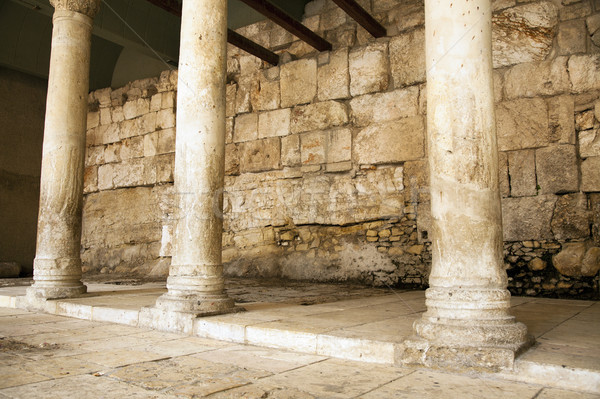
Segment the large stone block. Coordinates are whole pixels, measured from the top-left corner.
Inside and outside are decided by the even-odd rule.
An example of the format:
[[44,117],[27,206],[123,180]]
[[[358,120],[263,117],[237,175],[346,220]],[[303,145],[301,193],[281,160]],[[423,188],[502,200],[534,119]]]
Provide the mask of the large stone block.
[[563,96],[553,97],[548,99],[548,109],[550,133],[551,141],[563,144],[575,144],[574,108],[574,101],[572,97],[567,95]]
[[258,135],[258,115],[254,113],[244,114],[235,117],[233,140],[235,143],[249,141],[257,139]]
[[272,137],[277,136],[287,136],[290,132],[290,127],[291,109],[286,108],[284,109],[276,110],[259,114],[258,119],[258,138]]
[[295,166],[299,165],[301,161],[300,150],[300,135],[296,134],[288,136],[281,138],[281,162],[283,166]]
[[240,170],[239,159],[239,155],[237,149],[237,145],[232,143],[233,144],[227,144],[225,150],[225,175],[235,175],[239,174]]
[[568,57],[558,57],[553,60],[518,64],[508,70],[504,77],[504,86],[507,99],[513,99],[523,97],[533,97],[568,93],[570,89],[569,75],[567,71],[567,65]]
[[504,151],[541,147],[547,145],[552,141],[551,132],[548,125],[548,112],[546,102],[540,98],[535,98],[531,99],[521,99],[499,103],[496,107],[496,119],[498,143],[499,150]]
[[236,100],[237,88],[237,84],[233,83],[226,86],[226,117],[231,117],[235,116],[236,112]]
[[276,137],[241,143],[238,148],[240,156],[240,172],[257,172],[278,169],[280,162],[280,139]]
[[353,98],[350,102],[351,113],[354,124],[358,126],[365,126],[375,122],[384,122],[418,115],[419,90],[417,86],[408,88],[396,90],[391,92],[372,94]]
[[596,156],[594,157],[590,157],[581,162],[581,190],[585,192],[600,192],[600,156]]
[[388,74],[388,54],[387,43],[381,42],[374,42],[362,48],[351,51],[349,57],[350,85],[350,92],[352,96],[381,91],[387,89],[389,77]]
[[501,151],[498,153],[499,169],[499,190],[502,197],[506,197],[510,196],[510,183],[509,179],[508,158],[508,153]]
[[575,146],[565,144],[563,145],[554,145],[536,150],[536,163],[537,179],[538,185],[542,194],[575,192],[579,190],[579,183],[577,163],[577,156]]
[[535,150],[521,150],[519,151],[513,151],[508,153],[508,160],[510,180],[510,189],[512,197],[533,196],[537,194],[536,185],[535,158]]
[[579,153],[580,157],[585,158],[589,157],[600,156],[600,129],[597,128],[588,130],[580,131],[578,135],[579,137]]
[[329,53],[329,62],[318,67],[318,97],[320,101],[335,99],[340,99],[349,97],[349,83],[350,81],[348,65],[348,48],[343,48]]
[[557,201],[551,223],[552,230],[556,240],[567,240],[585,238],[589,237],[590,233],[590,213],[587,207],[587,196],[583,193],[573,193],[559,196]]
[[281,95],[281,107],[287,107],[312,102],[317,93],[317,63],[315,59],[304,59],[281,65],[280,77]]
[[406,86],[425,81],[425,44],[424,29],[418,29],[392,38],[389,44],[389,52],[391,73],[394,85],[397,88]]
[[585,53],[587,44],[587,34],[585,22],[584,20],[574,20],[561,23],[558,28],[557,41],[559,55],[569,55],[579,53]]
[[548,240],[553,239],[551,227],[551,221],[556,200],[556,196],[552,195],[540,195],[533,197],[503,198],[502,203],[504,240],[511,242],[516,241],[539,240]]
[[562,250],[552,258],[554,267],[558,270],[560,274],[567,276],[576,277],[582,276],[581,268],[586,251],[586,244],[583,242],[572,242],[563,244]]
[[344,125],[348,122],[348,113],[345,104],[335,101],[327,101],[308,105],[296,107],[292,110],[290,131],[296,133],[317,130],[327,129],[332,127]]
[[406,200],[412,203],[417,203],[429,202],[430,195],[429,190],[429,166],[426,158],[413,161],[408,161],[404,163],[404,175],[403,179],[405,188],[405,196]]
[[370,125],[359,132],[356,137],[354,149],[354,158],[361,164],[374,164],[400,162],[421,159],[425,154],[425,128],[422,116],[407,118],[397,121]]
[[235,106],[235,113],[239,114],[249,112],[251,111],[251,94],[253,90],[255,90],[257,83],[257,78],[253,75],[246,76],[241,76],[238,81],[238,85],[236,93]]
[[493,41],[493,62],[494,68],[527,62],[544,60],[551,50],[556,26],[558,22],[558,15],[557,8],[552,2],[543,1],[541,2],[525,4],[503,10],[492,17],[493,21],[492,37]]
[[318,131],[314,132],[306,133],[300,135],[300,143],[301,161],[302,165],[320,164],[325,163],[327,150],[328,132]]
[[259,74],[258,85],[255,90],[251,93],[251,102],[253,109],[258,111],[273,110],[278,108],[280,104],[280,83],[278,79],[274,80],[270,80],[263,74]]
[[330,131],[329,133],[327,149],[327,163],[336,163],[351,160],[352,148],[352,134],[351,129],[345,128]]
[[582,93],[587,91],[598,90],[600,89],[600,54],[590,54],[588,55],[574,55],[569,58],[568,64],[569,74],[572,84],[572,92],[577,93]]

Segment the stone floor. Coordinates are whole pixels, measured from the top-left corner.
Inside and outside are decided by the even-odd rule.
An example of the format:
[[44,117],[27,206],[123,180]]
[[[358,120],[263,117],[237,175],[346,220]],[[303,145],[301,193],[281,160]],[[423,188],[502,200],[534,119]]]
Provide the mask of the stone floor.
[[17,309],[25,286],[8,286],[0,289],[0,397],[98,397],[98,391],[105,397],[245,397],[252,398],[447,397],[582,398],[600,397],[600,302],[527,298],[513,298],[513,312],[537,338],[538,344],[516,362],[515,370],[496,374],[448,374],[437,371],[394,367],[394,354],[402,340],[411,334],[411,323],[425,309],[423,292],[370,289],[349,285],[266,282],[250,280],[233,280],[228,283],[229,292],[247,312],[205,318],[195,321],[192,333],[187,335],[148,330],[137,327],[142,306],[151,306],[164,289],[164,284],[128,282],[88,283],[90,293],[82,298],[53,302],[50,314],[36,314]]

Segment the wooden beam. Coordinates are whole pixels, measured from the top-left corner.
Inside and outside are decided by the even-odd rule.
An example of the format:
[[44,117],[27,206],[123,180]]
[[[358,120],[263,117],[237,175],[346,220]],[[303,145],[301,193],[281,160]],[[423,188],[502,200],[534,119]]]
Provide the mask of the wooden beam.
[[346,12],[351,17],[373,36],[377,38],[388,35],[385,27],[384,27],[377,21],[354,0],[333,0],[333,2]]
[[332,44],[319,36],[283,11],[266,0],[240,0],[244,3],[262,14],[311,46],[320,51],[327,51],[332,49]]
[[[279,61],[279,56],[276,54],[230,29],[227,29],[227,41],[231,44],[273,65],[277,65]],[[182,11],[182,5],[176,0],[147,0],[148,2],[174,15],[181,17]]]

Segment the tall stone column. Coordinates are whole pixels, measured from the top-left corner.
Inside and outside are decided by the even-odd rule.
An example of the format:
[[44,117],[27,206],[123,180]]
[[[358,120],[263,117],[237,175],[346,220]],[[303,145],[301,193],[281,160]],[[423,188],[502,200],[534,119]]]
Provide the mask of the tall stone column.
[[225,313],[234,310],[234,302],[225,294],[222,261],[222,239],[223,221],[222,217],[224,174],[227,29],[227,2],[222,0],[183,0],[177,102],[176,145],[174,176],[178,207],[173,247],[173,255],[167,283],[168,292],[157,299],[156,306],[159,310],[191,313],[197,315]]
[[510,294],[507,289],[507,277],[503,264],[503,241],[501,203],[499,191],[498,158],[494,110],[491,40],[491,0],[456,1],[452,0],[425,0],[427,83],[427,118],[432,224],[432,266],[426,298],[427,312],[413,325],[417,338],[405,342],[403,363],[419,363],[431,366],[458,368],[469,367],[491,369],[510,367],[515,355],[530,343],[525,325],[516,322],[509,312]]
[[99,9],[100,0],[50,0],[54,7],[51,55],[44,132],[36,256],[34,263],[34,283],[28,290],[27,297],[46,299],[72,297],[86,292],[86,288],[81,281],[82,274],[80,252],[82,218],[83,180],[88,99],[92,19]]

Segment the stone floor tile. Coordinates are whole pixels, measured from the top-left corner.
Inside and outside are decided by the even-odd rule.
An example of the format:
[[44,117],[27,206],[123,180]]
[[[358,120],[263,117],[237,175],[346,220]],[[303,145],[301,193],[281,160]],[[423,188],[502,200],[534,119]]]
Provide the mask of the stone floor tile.
[[42,397],[46,399],[83,398],[105,398],[160,399],[175,398],[172,396],[146,390],[137,386],[116,381],[105,378],[88,375],[80,375],[78,376],[69,377],[47,381],[1,390],[0,393],[10,398],[37,398]]
[[600,398],[600,394],[595,394],[578,392],[556,389],[548,388],[544,388],[536,398],[537,399],[596,399]]
[[236,345],[209,352],[200,353],[192,356],[216,363],[221,363],[233,365],[238,367],[265,370],[274,373],[278,373],[290,370],[327,359],[323,356],[303,354],[273,349],[251,346]]
[[111,336],[101,339],[81,341],[76,343],[78,348],[82,349],[89,352],[95,352],[110,351],[125,348],[131,348],[137,346],[149,345],[155,341],[134,336],[126,335],[128,336],[120,336],[117,338]]
[[152,352],[153,353],[158,354],[164,357],[172,357],[193,354],[208,351],[213,351],[225,345],[214,344],[215,341],[204,340],[203,343],[199,337],[197,341],[182,338],[175,340],[171,340],[164,342],[151,342],[144,344],[130,347],[131,350]]
[[138,329],[138,332],[133,334],[129,335],[129,337],[135,337],[146,340],[150,342],[158,341],[160,342],[164,341],[180,339],[180,338],[185,335],[181,334],[171,333],[154,330],[150,330]]
[[328,335],[332,335],[349,338],[353,338],[376,337],[377,340],[398,343],[402,341],[413,334],[412,324],[416,319],[421,317],[421,314],[413,314],[405,316],[387,319],[386,320],[333,330],[326,333]]
[[290,371],[265,378],[262,383],[271,385],[289,387],[305,391],[320,398],[350,398],[368,392],[405,375],[409,371],[405,369],[347,361],[329,359],[325,361],[313,364]]
[[41,381],[48,380],[49,377],[39,374],[31,372],[21,364],[4,365],[0,366],[0,389],[28,384]]
[[0,306],[0,317],[5,316],[6,316],[26,315],[30,313],[24,310],[9,308],[1,308]]
[[52,378],[59,378],[71,375],[87,374],[99,370],[102,366],[92,363],[70,356],[66,356],[64,357],[54,357],[28,362],[22,365],[23,367],[31,372],[43,375]]
[[117,350],[98,352],[93,352],[82,355],[74,356],[77,358],[111,368],[118,367],[144,362],[153,361],[165,358],[166,357],[152,352],[138,351],[119,349],[121,350]]
[[248,399],[262,399],[266,398],[273,399],[315,399],[318,397],[295,388],[263,384],[262,382],[257,382],[259,383],[244,386],[225,391],[219,392],[209,396],[210,399],[237,399],[241,398]]
[[464,376],[421,370],[417,370],[408,375],[375,389],[359,397],[364,399],[377,398],[408,398],[412,399],[423,398],[436,398],[445,399],[450,398],[471,399],[488,398],[517,399],[524,399],[533,398],[542,388],[530,385]]

